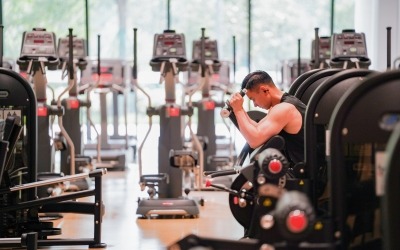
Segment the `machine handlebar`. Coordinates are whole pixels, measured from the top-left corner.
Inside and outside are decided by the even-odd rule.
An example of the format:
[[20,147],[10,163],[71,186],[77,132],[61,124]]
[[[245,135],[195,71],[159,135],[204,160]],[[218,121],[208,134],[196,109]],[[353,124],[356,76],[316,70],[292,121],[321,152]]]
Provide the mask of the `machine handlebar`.
[[[222,109],[220,113],[221,117],[225,118],[229,117],[232,111],[232,107],[230,105],[228,99],[225,103],[225,107],[223,108]],[[247,90],[246,89],[242,89],[240,92],[240,94],[242,97],[246,94]]]

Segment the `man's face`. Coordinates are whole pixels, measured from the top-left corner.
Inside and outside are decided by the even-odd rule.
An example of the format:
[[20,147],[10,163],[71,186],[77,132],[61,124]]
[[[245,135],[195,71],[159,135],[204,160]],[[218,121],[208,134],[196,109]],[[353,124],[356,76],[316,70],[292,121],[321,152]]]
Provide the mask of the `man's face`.
[[246,93],[247,97],[252,101],[255,107],[259,107],[265,109],[267,109],[271,106],[267,104],[270,102],[270,98],[263,86],[258,85],[260,86],[253,87],[252,89],[248,89]]

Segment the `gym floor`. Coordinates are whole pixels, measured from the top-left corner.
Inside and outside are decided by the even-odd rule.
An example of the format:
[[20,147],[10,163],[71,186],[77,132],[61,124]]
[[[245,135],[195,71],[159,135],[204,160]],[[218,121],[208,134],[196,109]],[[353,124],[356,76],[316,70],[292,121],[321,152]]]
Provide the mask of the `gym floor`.
[[[200,236],[227,239],[240,239],[243,235],[243,227],[235,220],[230,211],[228,203],[228,194],[220,191],[193,191],[188,195],[195,199],[202,197],[205,199],[205,205],[200,207],[200,214],[199,218],[180,219],[143,219],[136,215],[137,204],[137,200],[141,193],[138,184],[138,169],[136,164],[130,164],[128,168],[124,171],[109,171],[103,177],[103,195],[105,210],[102,227],[102,242],[108,245],[106,249],[131,250],[136,249],[140,250],[163,249],[189,234],[195,234]],[[62,228],[62,235],[54,237],[72,238],[93,237],[93,216],[88,215],[68,214],[64,214],[63,218],[58,220],[54,221],[55,225]],[[87,246],[59,246],[57,247],[50,247],[50,249],[87,249]],[[103,248],[90,248],[93,249],[105,249]]]
[[[223,239],[240,239],[244,233],[243,228],[234,218],[230,210],[228,202],[228,193],[221,191],[193,191],[189,193],[189,197],[195,199],[203,198],[205,202],[204,206],[200,206],[200,218],[176,219],[142,219],[136,212],[139,198],[148,195],[140,190],[139,184],[139,173],[138,160],[129,163],[124,171],[109,170],[103,177],[103,199],[105,210],[102,226],[102,242],[108,245],[106,249],[129,250],[153,250],[164,249],[189,234],[195,234],[199,236]],[[55,226],[62,228],[62,235],[53,237],[60,238],[93,238],[93,216],[77,214],[64,214],[62,219],[54,221]],[[143,174],[152,174],[157,173],[158,160],[157,155],[159,128],[155,124],[142,150]],[[53,246],[48,249],[88,249],[88,246]],[[235,138],[237,144],[244,145],[243,139]],[[144,133],[138,133],[138,141],[142,142]],[[146,131],[147,126],[139,127],[139,131]],[[90,248],[94,250],[105,248]]]

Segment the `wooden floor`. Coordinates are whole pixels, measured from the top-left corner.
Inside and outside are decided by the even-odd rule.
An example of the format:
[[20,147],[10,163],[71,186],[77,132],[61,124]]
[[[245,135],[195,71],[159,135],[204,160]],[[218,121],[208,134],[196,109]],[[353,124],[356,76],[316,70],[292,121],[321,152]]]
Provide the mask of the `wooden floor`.
[[[103,196],[105,207],[105,214],[103,218],[102,229],[102,242],[108,245],[106,249],[131,250],[141,249],[145,250],[158,249],[163,249],[180,239],[189,234],[195,234],[200,236],[227,239],[238,239],[243,236],[243,229],[239,223],[234,219],[230,211],[228,203],[228,193],[217,191],[199,191],[191,192],[189,196],[195,198],[203,197],[205,200],[205,205],[200,207],[200,214],[199,218],[191,219],[141,219],[136,213],[138,197],[143,195],[140,190],[138,184],[138,170],[136,164],[130,164],[128,168],[124,171],[108,171],[103,178]],[[62,235],[56,237],[69,238],[93,237],[93,216],[87,215],[65,214],[63,218],[55,222],[62,230]],[[48,249],[88,249],[88,246],[76,246],[54,247]],[[103,249],[101,248],[90,248],[93,249]]]

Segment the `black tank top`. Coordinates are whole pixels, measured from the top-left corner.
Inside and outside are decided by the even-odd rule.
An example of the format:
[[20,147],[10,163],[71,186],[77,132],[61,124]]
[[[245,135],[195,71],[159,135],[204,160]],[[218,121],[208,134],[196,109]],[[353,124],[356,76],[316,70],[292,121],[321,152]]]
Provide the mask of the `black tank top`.
[[288,103],[293,104],[296,108],[301,114],[303,123],[300,130],[297,134],[291,134],[287,132],[283,130],[278,134],[285,139],[285,155],[289,158],[288,160],[294,164],[301,162],[304,162],[304,120],[306,105],[294,96],[287,94],[289,93],[284,93],[281,99],[281,103],[285,102]]

